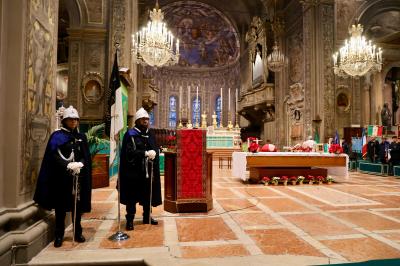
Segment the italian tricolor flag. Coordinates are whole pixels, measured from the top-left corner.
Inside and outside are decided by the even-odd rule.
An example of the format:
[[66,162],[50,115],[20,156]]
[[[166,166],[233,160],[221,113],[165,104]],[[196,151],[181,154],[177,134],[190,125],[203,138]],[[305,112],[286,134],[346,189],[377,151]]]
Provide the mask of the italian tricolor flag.
[[368,128],[368,136],[373,137],[382,136],[383,132],[383,126],[377,126],[369,125]]

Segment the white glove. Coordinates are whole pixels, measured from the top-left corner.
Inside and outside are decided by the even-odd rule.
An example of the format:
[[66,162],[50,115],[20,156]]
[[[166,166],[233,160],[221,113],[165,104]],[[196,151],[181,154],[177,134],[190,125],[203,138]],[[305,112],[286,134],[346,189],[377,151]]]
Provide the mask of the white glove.
[[70,162],[69,164],[68,162],[67,168],[72,174],[77,175],[79,174],[82,167],[84,166],[82,162]]
[[154,150],[150,150],[145,152],[145,156],[149,158],[150,160],[154,160],[156,156],[156,152]]

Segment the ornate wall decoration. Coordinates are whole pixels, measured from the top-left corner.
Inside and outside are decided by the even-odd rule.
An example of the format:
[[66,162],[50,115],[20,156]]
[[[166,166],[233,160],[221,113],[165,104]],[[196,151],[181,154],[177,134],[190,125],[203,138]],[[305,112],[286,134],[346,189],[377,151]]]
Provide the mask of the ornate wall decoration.
[[98,69],[100,66],[101,59],[100,56],[102,56],[101,51],[101,44],[89,44],[85,47],[86,65],[89,66],[94,69]]
[[324,79],[323,77],[324,85],[323,91],[324,99],[324,103],[323,107],[324,115],[323,119],[324,135],[327,136],[333,136],[334,132],[336,128],[335,123],[335,116],[334,107],[335,103],[333,102],[335,98],[334,75],[332,70],[333,64],[331,56],[332,56],[334,47],[334,7],[331,5],[322,5],[322,13],[321,17],[323,26],[322,29],[323,51],[324,69]]
[[56,30],[54,14],[58,14],[58,2],[49,0],[41,1],[29,1],[27,9],[28,13],[26,43],[27,44],[25,66],[26,75],[25,80],[25,93],[23,105],[25,109],[25,116],[23,121],[25,130],[22,145],[21,162],[21,178],[19,192],[21,194],[31,193],[37,177],[46,141],[50,133],[50,127],[51,117],[54,111],[56,66],[55,68],[56,58],[55,49],[57,41],[56,38]]
[[285,97],[285,102],[287,106],[287,112],[289,123],[289,127],[290,137],[292,141],[300,140],[304,139],[303,137],[304,121],[304,103],[305,105],[304,96],[304,89],[302,83],[293,83],[289,88],[289,94]]
[[337,6],[336,13],[338,18],[341,18],[336,20],[336,29],[337,33],[336,33],[338,41],[339,40],[343,40],[347,38],[348,36],[348,29],[354,21],[353,20],[354,12],[359,6],[361,2],[362,1],[335,0]]
[[100,0],[85,0],[88,17],[88,23],[93,24],[102,24],[103,22],[104,2],[104,0],[98,1]]
[[289,79],[293,82],[300,82],[302,81],[304,65],[303,41],[303,37],[302,32],[297,32],[299,33],[294,34],[289,38],[290,48],[288,52],[289,56]]
[[200,67],[211,67],[222,66],[233,63],[238,59],[239,53],[239,39],[236,31],[224,14],[218,10],[206,4],[192,1],[170,3],[162,8],[168,26],[176,37],[180,40],[180,55],[179,65],[184,67],[189,66],[197,68]]
[[83,98],[86,103],[93,104],[97,104],[102,98],[104,94],[104,81],[103,77],[100,73],[96,72],[87,72],[83,77],[82,82],[82,86],[81,86]]
[[245,40],[248,44],[249,56],[249,65],[251,69],[252,82],[251,87],[256,87],[262,84],[266,83],[268,77],[267,62],[267,41],[266,30],[264,25],[259,17],[253,17],[252,22],[250,28],[246,34]]
[[[125,51],[126,47],[122,44],[125,44],[126,21],[124,20],[128,17],[127,12],[127,8],[128,4],[126,0],[113,0],[112,9],[112,18],[110,22],[112,26],[110,33],[111,38],[110,39],[113,49],[110,53],[110,62],[113,62],[113,55],[115,51],[114,42],[118,41],[121,45],[119,49],[119,66],[127,66],[129,61],[130,52]],[[129,47],[131,46],[126,46]]]

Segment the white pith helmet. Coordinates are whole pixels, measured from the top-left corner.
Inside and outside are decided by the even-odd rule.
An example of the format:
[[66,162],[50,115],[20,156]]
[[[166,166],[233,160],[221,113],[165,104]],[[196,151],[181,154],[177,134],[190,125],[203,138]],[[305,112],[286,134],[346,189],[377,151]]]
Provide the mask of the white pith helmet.
[[75,118],[79,119],[80,118],[78,112],[73,106],[70,106],[64,110],[63,114],[63,118],[62,118],[63,120],[67,118]]
[[135,117],[135,121],[136,121],[141,118],[149,118],[149,115],[147,111],[142,107],[143,108],[141,108],[136,112]]

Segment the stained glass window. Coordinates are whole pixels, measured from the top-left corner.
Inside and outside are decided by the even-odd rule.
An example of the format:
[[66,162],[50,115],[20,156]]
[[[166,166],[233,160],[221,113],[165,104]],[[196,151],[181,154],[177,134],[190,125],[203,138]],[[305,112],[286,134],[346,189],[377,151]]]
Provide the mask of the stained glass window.
[[154,108],[149,114],[149,120],[150,126],[154,126],[155,125],[155,121]]
[[170,96],[169,101],[169,121],[168,125],[169,127],[174,128],[176,127],[177,119],[177,100],[176,96]]
[[216,120],[217,118],[217,125],[220,125],[221,117],[221,111],[222,113],[221,106],[221,97],[220,95],[216,98],[215,107],[215,111],[217,116]]
[[192,123],[195,124],[196,122],[200,124],[201,120],[200,113],[201,115],[201,100],[199,96],[198,98],[198,102],[195,97],[192,102]]

